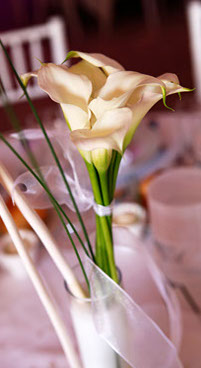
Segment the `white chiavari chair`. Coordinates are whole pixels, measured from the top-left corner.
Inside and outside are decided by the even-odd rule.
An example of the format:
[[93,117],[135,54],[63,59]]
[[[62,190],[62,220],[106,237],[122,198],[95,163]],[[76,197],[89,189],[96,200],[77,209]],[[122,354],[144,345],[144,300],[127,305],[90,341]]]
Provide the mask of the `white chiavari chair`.
[[[50,60],[44,60],[44,47],[43,42],[47,41],[51,61],[58,64],[64,60],[68,50],[67,38],[66,36],[64,22],[60,17],[53,17],[45,24],[33,26],[27,28],[5,32],[0,34],[0,37],[6,48],[16,69],[19,74],[25,73],[29,71],[38,69],[40,65],[38,59],[42,61],[50,61]],[[22,95],[22,91],[19,85],[14,80],[3,50],[0,50],[0,75],[5,89],[10,102],[16,103],[24,100],[24,97],[20,98]],[[35,79],[34,78],[29,87],[29,93],[32,98],[37,98],[44,97],[45,93],[38,87]]]

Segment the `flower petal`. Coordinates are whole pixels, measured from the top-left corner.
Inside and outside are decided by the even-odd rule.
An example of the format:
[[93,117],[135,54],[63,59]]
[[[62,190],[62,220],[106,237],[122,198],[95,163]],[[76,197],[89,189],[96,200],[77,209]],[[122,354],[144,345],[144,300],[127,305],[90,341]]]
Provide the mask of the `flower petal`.
[[87,111],[87,104],[91,94],[92,90],[92,85],[89,79],[85,76],[81,75],[77,75],[70,72],[66,66],[61,66],[50,63],[42,65],[38,72],[38,83],[41,89],[48,93],[51,99],[58,103],[67,104],[71,104],[76,105],[86,111]]
[[127,71],[119,71],[109,76],[105,84],[98,92],[98,96],[104,99],[109,100],[115,97],[118,97],[127,92],[127,91],[134,90],[137,86],[145,84],[156,84],[164,86],[164,83],[160,80],[156,78],[143,74],[137,72]]
[[169,82],[174,83],[179,85],[180,83],[178,78],[176,74],[172,73],[165,73],[161,75],[157,78],[163,81],[164,83]]
[[22,74],[20,77],[22,81],[22,82],[24,85],[26,87],[29,81],[32,77],[38,77],[38,70],[36,71],[30,72]]
[[130,107],[133,113],[133,119],[132,124],[125,138],[124,145],[124,150],[130,142],[132,138],[134,133],[142,119],[146,114],[159,100],[163,98],[165,105],[164,94],[164,89],[163,84],[165,87],[165,91],[166,95],[168,95],[180,92],[186,92],[191,91],[187,88],[183,87],[178,84],[179,82],[178,78],[175,74],[167,73],[155,79],[161,81],[163,85],[152,83],[152,80],[149,78],[143,81],[144,84],[140,84],[135,90],[128,102],[133,104]]
[[98,149],[96,149],[92,150],[91,155],[92,161],[94,165],[99,173],[104,173],[108,168],[110,164],[112,156],[112,149],[108,149],[100,148]]
[[75,74],[76,74],[80,75],[81,74],[86,76],[92,82],[93,90],[92,94],[93,94],[102,87],[105,83],[107,78],[106,77],[105,73],[99,68],[91,64],[84,60],[81,61],[75,64],[69,68],[69,71]]
[[123,149],[125,150],[128,145],[131,141],[134,134],[139,124],[146,114],[159,100],[163,98],[163,95],[162,90],[159,94],[158,92],[149,90],[144,85],[144,90],[140,98],[137,103],[133,104],[132,107],[130,107],[133,113],[133,118],[132,123],[124,141],[124,145]]
[[115,72],[120,70],[124,70],[123,66],[116,61],[102,54],[98,53],[87,53],[76,51],[72,51],[70,52],[69,52],[65,60],[65,61],[72,57],[79,57],[84,60],[85,60],[91,64],[92,64],[97,67],[102,68],[107,75],[108,75]]
[[93,112],[96,117],[96,119],[98,119],[107,111],[125,106],[128,100],[131,95],[132,91],[129,91],[125,93],[118,97],[116,97],[110,100],[105,100],[100,97],[98,97],[92,100],[89,105],[89,109]]
[[131,125],[132,121],[132,111],[128,108],[121,108],[108,111],[95,123],[92,129],[78,130],[71,132],[70,136],[75,145],[80,149],[84,151],[90,151],[98,148],[113,149],[118,151],[122,153],[123,151],[124,139]]
[[61,108],[62,108],[65,119],[70,130],[81,129],[89,129],[90,127],[90,121],[89,123],[90,117],[90,112],[89,114],[82,109],[77,106],[68,104],[61,104]]
[[[180,86],[180,84],[179,80],[176,74],[170,73],[166,73],[158,77],[165,85],[166,89],[166,93],[167,95],[171,93],[170,92],[174,93],[178,92],[175,90],[182,88],[184,88]],[[174,91],[176,92],[173,92]]]
[[128,105],[131,107],[135,104],[140,100],[142,96],[152,96],[153,98],[157,95],[160,95],[159,99],[163,98],[165,103],[166,91],[166,85],[161,81],[157,78],[151,77],[146,77],[136,86],[131,95],[128,101]]
[[178,78],[176,74],[170,73],[166,73],[162,75],[157,78],[160,79],[165,84],[166,88],[166,95],[175,94],[173,93],[188,92],[194,90],[192,89],[186,88],[181,86]]

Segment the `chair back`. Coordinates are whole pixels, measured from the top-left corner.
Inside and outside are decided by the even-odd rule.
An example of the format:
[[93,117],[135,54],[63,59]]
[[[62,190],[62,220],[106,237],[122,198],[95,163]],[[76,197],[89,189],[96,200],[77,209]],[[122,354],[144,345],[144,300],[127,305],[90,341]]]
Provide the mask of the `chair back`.
[[[59,17],[53,17],[45,24],[33,26],[22,29],[5,32],[0,35],[1,40],[5,46],[18,73],[21,74],[31,71],[37,70],[40,66],[39,60],[47,62],[50,61],[59,64],[65,59],[68,49],[67,41],[65,31],[65,26],[63,20]],[[0,76],[7,94],[9,101],[13,103],[23,101],[25,97],[20,98],[23,94],[19,85],[15,79],[4,54],[3,50],[0,50]],[[37,82],[35,78],[30,83],[29,90],[29,94],[32,99],[37,98],[44,97],[45,93],[37,86]],[[49,60],[45,60],[45,57],[48,53]]]

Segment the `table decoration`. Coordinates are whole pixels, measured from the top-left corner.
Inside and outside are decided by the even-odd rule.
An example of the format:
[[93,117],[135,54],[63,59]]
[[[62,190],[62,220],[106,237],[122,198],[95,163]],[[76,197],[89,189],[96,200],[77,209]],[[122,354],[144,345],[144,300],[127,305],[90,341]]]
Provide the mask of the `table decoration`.
[[116,226],[120,228],[124,227],[129,229],[129,231],[133,233],[135,236],[140,238],[142,237],[145,230],[146,222],[146,211],[143,207],[136,203],[128,202],[124,203],[120,203],[114,206],[113,213],[113,227]]
[[[142,364],[144,368],[164,366],[175,368],[182,366],[174,347],[142,312],[137,313],[138,308],[131,302],[118,285],[119,280],[114,255],[114,248],[112,234],[112,213],[115,187],[118,171],[122,156],[130,142],[141,120],[153,105],[161,99],[166,107],[166,96],[171,94],[189,91],[189,89],[180,86],[176,75],[169,73],[164,74],[156,78],[135,72],[126,71],[119,63],[101,54],[90,54],[73,51],[68,54],[64,62],[71,58],[78,57],[82,60],[69,68],[62,64],[42,63],[39,70],[24,75],[19,78],[4,47],[1,43],[10,64],[25,94],[55,161],[57,171],[61,175],[79,220],[85,239],[85,243],[81,238],[72,222],[51,191],[51,183],[45,180],[43,173],[31,152],[29,151],[32,167],[22,158],[4,136],[0,134],[1,139],[21,161],[33,176],[45,190],[61,221],[78,258],[88,290],[92,295],[92,307],[97,298],[97,293],[102,298],[105,287],[109,281],[109,291],[120,293],[125,300],[122,313],[119,298],[115,299],[115,308],[120,308],[120,320],[129,314],[125,307],[128,303],[132,311],[143,325],[142,334],[145,328],[148,337],[154,335],[156,346],[163,345],[163,358],[159,357],[156,351],[151,353],[149,349],[150,359],[143,354],[145,347],[139,331],[134,340],[139,354],[138,359],[126,350],[118,349],[116,345],[110,344],[133,368]],[[96,238],[95,251],[90,241],[77,204],[72,193],[67,176],[63,170],[62,166],[45,128],[37,114],[27,92],[26,85],[32,76],[37,77],[39,86],[56,102],[60,104],[70,131],[70,137],[83,158],[88,171],[92,187],[94,198],[93,206],[96,218]],[[18,189],[13,190],[13,183],[4,167],[0,164],[0,176],[5,187],[14,198],[17,204],[47,248],[63,275],[72,293],[79,298],[82,289],[58,251],[58,249],[42,224],[24,200]],[[98,275],[92,283],[72,237],[72,231],[85,251],[91,269],[90,275]],[[132,345],[133,340],[125,337],[122,347]],[[28,149],[26,137],[20,132],[22,141]],[[64,156],[68,150],[66,146]],[[88,368],[88,361],[84,367]],[[69,222],[67,227],[65,221]],[[111,335],[111,340],[115,337]]]
[[150,211],[150,219],[152,232],[149,247],[159,268],[163,271],[165,277],[174,288],[180,301],[184,332],[181,347],[181,356],[185,367],[199,367],[200,356],[201,326],[200,322],[201,310],[201,279],[200,264],[201,254],[200,241],[201,237],[200,228],[201,204],[200,186],[201,184],[201,172],[199,168],[195,167],[181,167],[170,169],[152,180],[148,189],[148,200]]
[[179,286],[182,295],[182,284],[184,288],[182,304],[185,303],[185,287],[186,287],[197,305],[197,312],[201,314],[201,293],[199,292],[201,283],[200,262],[201,255],[200,242],[201,237],[200,228],[201,204],[200,186],[201,184],[201,173],[199,168],[195,167],[180,167],[178,168],[170,169],[157,177],[150,184],[148,190],[148,196],[150,212],[150,219],[154,241],[154,246],[153,250],[157,260],[165,275],[174,283]]
[[[82,155],[88,169],[96,204],[95,208],[97,223],[97,232],[102,234],[103,239],[99,245],[101,235],[96,238],[96,263],[117,282],[117,276],[112,247],[111,220],[108,226],[106,216],[111,216],[111,210],[108,206],[112,203],[118,170],[122,155],[129,144],[139,123],[152,106],[161,99],[166,107],[166,95],[183,92],[189,90],[180,86],[177,76],[167,73],[157,78],[134,72],[128,72],[117,62],[102,55],[72,51],[67,56],[65,61],[74,57],[83,60],[69,68],[63,65],[57,65],[50,63],[41,63],[40,69],[36,72],[27,73],[21,77],[26,86],[31,77],[37,77],[39,87],[49,94],[52,100],[60,104],[68,126],[71,132],[70,137]],[[102,252],[103,246],[105,248],[103,257]],[[106,211],[105,215],[100,212]]]
[[[2,268],[13,275],[13,276],[17,278],[22,279],[26,277],[26,273],[24,269],[21,264],[21,260],[9,234],[7,233],[2,235],[0,239],[0,268]],[[33,231],[26,229],[19,229],[19,233],[23,241],[24,245],[28,251],[33,261],[36,261],[38,253],[39,247],[39,241],[37,237]]]

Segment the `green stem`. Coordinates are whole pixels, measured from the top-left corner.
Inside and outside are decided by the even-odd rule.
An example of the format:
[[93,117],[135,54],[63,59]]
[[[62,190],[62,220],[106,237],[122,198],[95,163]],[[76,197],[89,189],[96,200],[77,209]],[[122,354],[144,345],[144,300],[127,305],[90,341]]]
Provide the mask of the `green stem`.
[[[109,186],[108,175],[108,171],[107,171],[100,173],[99,171],[100,185],[102,194],[104,205],[105,206],[106,206],[110,205],[111,201],[109,193]],[[112,216],[110,215],[111,216],[106,216],[109,227],[111,228],[112,220]],[[112,230],[111,233],[112,235]]]
[[[114,281],[118,282],[118,279],[116,267],[114,259],[113,245],[112,234],[111,222],[112,221],[108,222],[107,216],[100,216],[96,215],[99,220],[97,223],[97,235],[101,234],[103,244],[100,244],[100,240],[97,240],[97,246],[98,248],[96,252],[96,261],[99,265],[99,255],[101,258],[100,263],[104,262],[104,269],[108,269],[108,274]],[[94,195],[95,200],[99,205],[104,205],[103,196],[105,200],[109,205],[109,198],[108,193],[104,193],[104,191],[108,192],[107,180],[107,176],[103,175],[99,175],[93,164],[86,163],[89,174]],[[102,251],[98,247],[102,247],[107,256],[107,263],[103,261]]]
[[109,275],[110,273],[107,257],[107,251],[105,248],[103,235],[101,226],[100,225],[100,218],[97,214],[96,217],[96,260],[98,260],[98,265],[105,273]]
[[114,164],[113,173],[113,177],[111,179],[112,183],[111,192],[110,194],[113,199],[114,196],[115,189],[116,185],[116,182],[118,174],[119,166],[122,158],[121,154],[117,152],[116,157]]
[[99,176],[101,189],[103,200],[104,205],[107,206],[110,204],[109,192],[108,183],[108,176],[107,171],[105,171],[101,173],[99,171]]
[[97,171],[96,170],[93,164],[91,164],[86,161],[85,162],[86,166],[88,170],[89,175],[92,187],[94,195],[94,198],[97,204],[103,205],[103,200],[102,195],[100,191],[100,184]]
[[99,217],[100,219],[100,223],[104,239],[104,242],[107,253],[107,257],[110,270],[110,275],[113,280],[117,282],[118,282],[118,280],[116,268],[114,259],[113,244],[112,237],[111,228],[108,224],[106,216]]
[[117,151],[113,150],[112,155],[112,156],[108,172],[109,187],[110,201],[114,200],[113,199],[113,194],[112,196],[113,190],[113,176],[115,163],[116,161]]

